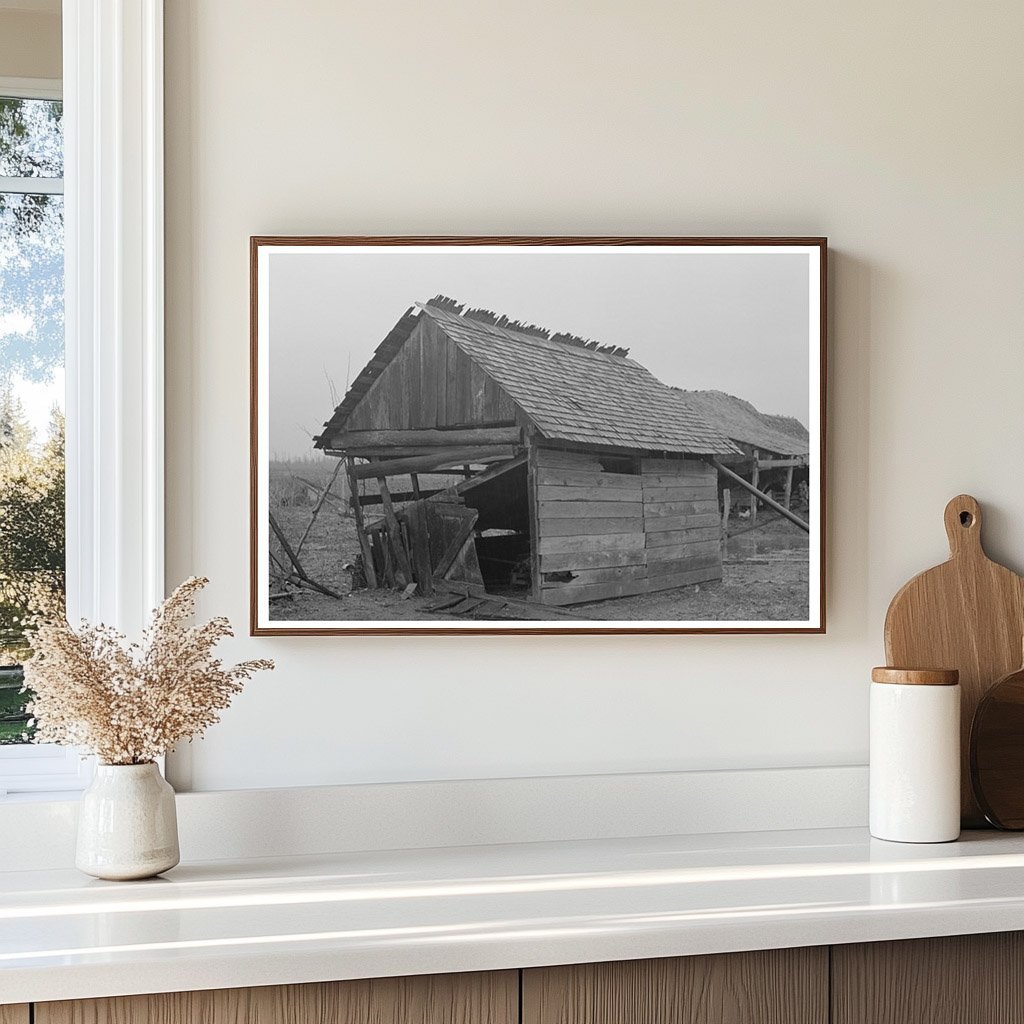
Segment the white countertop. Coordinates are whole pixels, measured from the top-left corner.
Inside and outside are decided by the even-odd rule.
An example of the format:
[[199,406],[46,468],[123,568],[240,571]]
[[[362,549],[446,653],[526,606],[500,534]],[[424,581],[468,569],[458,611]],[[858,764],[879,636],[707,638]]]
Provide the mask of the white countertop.
[[908,846],[874,841],[861,829],[818,830],[632,839],[553,842],[183,864],[158,880],[113,884],[88,879],[74,871],[0,872],[0,1003],[531,966],[1024,929],[1024,836],[992,832],[967,833],[955,844]]

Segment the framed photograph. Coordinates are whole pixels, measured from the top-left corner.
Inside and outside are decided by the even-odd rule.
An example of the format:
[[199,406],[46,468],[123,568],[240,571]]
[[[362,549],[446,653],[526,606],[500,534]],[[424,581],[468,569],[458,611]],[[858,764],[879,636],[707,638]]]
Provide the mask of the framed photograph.
[[252,634],[657,633],[824,633],[824,504],[826,239],[818,238],[440,237],[253,237],[251,241],[251,626]]

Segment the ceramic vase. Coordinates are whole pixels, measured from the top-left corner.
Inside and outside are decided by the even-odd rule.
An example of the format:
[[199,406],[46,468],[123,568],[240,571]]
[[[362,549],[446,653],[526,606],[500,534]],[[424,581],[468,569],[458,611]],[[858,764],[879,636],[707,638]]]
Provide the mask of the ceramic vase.
[[164,779],[155,763],[136,765],[97,765],[93,781],[81,798],[75,866],[85,873],[101,879],[126,880],[152,877],[175,866],[180,860],[174,790]]

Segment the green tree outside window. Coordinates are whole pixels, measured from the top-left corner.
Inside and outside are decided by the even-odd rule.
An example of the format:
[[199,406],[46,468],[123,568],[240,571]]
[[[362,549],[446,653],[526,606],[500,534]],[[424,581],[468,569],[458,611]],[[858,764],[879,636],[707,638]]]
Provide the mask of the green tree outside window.
[[24,742],[31,738],[19,663],[31,654],[31,636],[25,621],[33,609],[62,604],[65,584],[64,475],[64,422],[58,384],[63,363],[63,151],[62,106],[59,101],[0,97],[0,744]]

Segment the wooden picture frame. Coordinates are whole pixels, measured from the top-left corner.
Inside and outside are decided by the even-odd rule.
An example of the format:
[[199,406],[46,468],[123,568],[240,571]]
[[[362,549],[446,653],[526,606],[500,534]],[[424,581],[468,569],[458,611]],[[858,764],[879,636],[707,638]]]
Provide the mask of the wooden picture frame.
[[825,633],[825,471],[827,240],[819,237],[637,237],[255,236],[250,239],[251,397],[251,635]]

